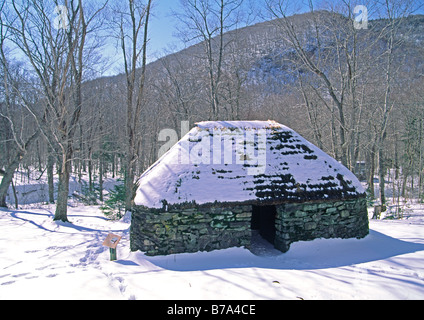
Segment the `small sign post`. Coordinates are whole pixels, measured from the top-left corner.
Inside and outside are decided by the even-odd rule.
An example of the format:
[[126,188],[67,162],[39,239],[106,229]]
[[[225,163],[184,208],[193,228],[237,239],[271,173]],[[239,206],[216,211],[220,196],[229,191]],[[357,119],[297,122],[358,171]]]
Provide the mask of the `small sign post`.
[[104,241],[102,245],[110,248],[110,261],[114,261],[118,259],[117,258],[116,248],[118,244],[122,237],[123,236],[120,236],[110,233]]

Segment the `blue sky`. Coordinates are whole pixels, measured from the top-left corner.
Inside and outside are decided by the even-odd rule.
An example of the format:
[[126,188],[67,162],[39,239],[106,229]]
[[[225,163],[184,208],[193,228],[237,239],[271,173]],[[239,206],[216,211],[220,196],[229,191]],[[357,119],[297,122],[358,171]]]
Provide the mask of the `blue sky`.
[[[150,59],[154,59],[157,55],[161,56],[164,54],[163,50],[175,46],[180,49],[184,48],[184,44],[176,37],[174,35],[176,31],[176,26],[178,22],[175,17],[172,16],[172,10],[176,11],[181,7],[180,0],[155,0],[153,13],[154,15],[151,21],[150,28]],[[291,0],[291,5],[298,8],[303,7],[307,7],[307,1],[303,0]],[[259,6],[265,0],[250,0]],[[417,13],[424,14],[424,8],[422,7]]]
[[[150,62],[155,60],[159,57],[163,56],[167,53],[174,52],[181,50],[186,46],[184,44],[175,34],[177,30],[178,20],[173,16],[172,11],[178,11],[181,7],[180,0],[155,0],[152,13],[152,17],[149,26],[149,32],[148,61]],[[120,51],[117,52],[109,46],[106,50],[110,52],[109,56],[111,57],[113,65],[120,66],[122,61]],[[105,75],[113,75],[122,72],[118,67],[111,67]],[[256,5],[262,2],[264,0],[247,0],[247,2],[252,1]]]
[[[176,37],[174,37],[177,22],[172,15],[172,10],[177,10],[180,5],[180,0],[155,0],[154,3],[149,29],[148,62],[154,61],[159,57],[164,55],[166,49],[174,46],[174,52],[177,49],[184,49],[184,44]],[[111,65],[103,75],[109,76],[123,72],[122,65],[122,53],[119,48],[115,49],[115,44],[109,44],[104,47],[104,52],[111,60]]]
[[177,38],[173,36],[177,22],[172,15],[172,10],[177,10],[180,4],[179,0],[156,0],[156,4],[154,5],[153,16],[151,21],[149,33],[150,33],[150,45],[151,51],[153,55],[157,54],[161,55],[161,51],[166,48],[170,45],[177,45],[180,49],[182,46],[181,41]]
[[[180,0],[154,0],[153,15],[150,22],[149,35],[149,62],[156,60],[157,58],[165,55],[165,52],[174,52],[184,48],[184,43],[179,39],[175,35],[178,22],[176,18],[172,15],[172,11],[178,11],[181,7]],[[296,12],[303,11],[303,8],[308,8],[306,0],[290,0],[290,5],[297,8]],[[120,51],[116,54],[111,54],[113,60],[115,60],[116,65],[120,65],[121,60]],[[112,67],[105,75],[112,75],[123,71],[116,68],[118,67]],[[250,1],[259,8],[264,0],[246,0]],[[424,14],[424,9],[422,6],[417,13]],[[340,0],[326,0],[329,2],[335,1],[336,2]]]
[[[175,46],[180,49],[184,48],[184,44],[175,36],[176,28],[178,22],[176,18],[172,15],[172,11],[178,11],[181,6],[180,0],[155,0],[153,15],[150,25],[150,50],[153,55],[163,55],[162,51],[170,46]],[[250,1],[255,3],[255,5],[259,4],[264,0],[247,0],[246,3]]]

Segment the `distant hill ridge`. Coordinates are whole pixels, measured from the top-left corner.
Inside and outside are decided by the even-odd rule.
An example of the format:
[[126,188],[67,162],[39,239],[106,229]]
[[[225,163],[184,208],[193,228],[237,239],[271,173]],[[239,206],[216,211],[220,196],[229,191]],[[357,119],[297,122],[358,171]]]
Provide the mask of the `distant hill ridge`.
[[[225,41],[232,41],[231,50],[242,57],[244,61],[244,66],[246,69],[246,64],[250,66],[249,71],[250,77],[254,77],[256,82],[265,81],[269,77],[275,78],[280,84],[282,78],[286,77],[289,66],[280,64],[284,55],[293,54],[293,50],[284,46],[282,31],[280,25],[282,18],[263,22],[224,33]],[[412,15],[403,19],[405,20],[400,26],[398,34],[402,36],[405,43],[404,48],[408,48],[408,56],[420,58],[418,49],[423,47],[424,39],[424,15]],[[148,72],[154,72],[157,76],[157,70],[163,68],[164,59],[169,63],[177,61],[182,64],[186,60],[190,60],[194,57],[200,57],[203,52],[203,43],[200,42],[182,50],[162,57],[155,61],[148,64]],[[311,28],[310,21],[312,13],[303,13],[288,17],[298,29],[300,31],[306,33],[308,28]],[[324,23],[330,19],[335,19],[339,20],[341,24],[349,22],[347,18],[339,14],[326,11],[316,11],[314,13],[319,21]],[[369,21],[369,31],[378,34],[384,26],[384,22],[388,19],[378,19]],[[98,81],[102,79],[107,82],[112,81],[124,81],[122,73],[116,76],[102,77],[92,81]],[[311,43],[308,48],[312,53],[315,48]],[[331,42],[326,45],[331,46]]]

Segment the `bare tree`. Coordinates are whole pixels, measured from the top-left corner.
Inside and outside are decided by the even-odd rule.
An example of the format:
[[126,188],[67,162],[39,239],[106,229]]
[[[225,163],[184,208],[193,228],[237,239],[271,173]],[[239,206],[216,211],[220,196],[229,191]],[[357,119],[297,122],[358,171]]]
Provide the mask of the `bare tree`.
[[[277,18],[276,22],[283,32],[287,43],[295,51],[299,67],[307,70],[314,74],[322,87],[311,86],[315,94],[332,115],[336,109],[336,118],[338,123],[341,155],[340,156],[341,162],[346,166],[352,167],[352,163],[348,160],[349,142],[354,141],[355,131],[358,122],[355,118],[358,113],[356,97],[357,65],[357,51],[356,32],[352,24],[338,15],[323,12],[315,11],[312,1],[309,2],[310,10],[308,17],[309,21],[296,21],[296,16],[288,17],[288,2],[284,0],[266,0],[269,12]],[[347,97],[351,93],[352,118],[349,124],[346,112]],[[308,49],[308,41],[311,37],[316,48],[316,53],[312,54]],[[327,62],[328,52],[332,57],[336,57],[336,64]],[[330,40],[335,47],[331,50],[323,46]],[[304,35],[305,27],[310,30],[310,38]],[[303,94],[305,84],[300,81]],[[353,137],[349,140],[349,131]],[[352,150],[356,149],[352,145]]]
[[0,112],[0,116],[5,122],[3,129],[7,131],[5,138],[10,138],[5,149],[5,153],[9,154],[0,186],[0,207],[7,207],[6,200],[7,193],[15,172],[24,157],[27,153],[30,146],[37,138],[40,132],[37,127],[31,131],[31,121],[28,121],[28,115],[22,113],[17,105],[17,89],[25,96],[25,89],[18,88],[18,82],[24,83],[29,81],[22,76],[19,71],[19,66],[12,66],[7,56],[5,41],[10,35],[10,29],[6,22],[8,11],[5,6],[6,1],[0,2],[0,65],[2,73],[2,91],[4,99],[1,105]]
[[83,104],[81,92],[81,87],[85,68],[87,37],[91,31],[89,27],[105,6],[106,2],[91,11],[87,6],[83,6],[82,0],[67,1],[60,7],[56,1],[55,11],[59,14],[58,20],[51,21],[48,13],[53,11],[52,4],[41,1],[30,0],[19,2],[13,0],[12,4],[16,15],[16,22],[13,28],[14,42],[27,58],[30,65],[38,78],[45,101],[45,107],[36,109],[25,101],[25,107],[34,117],[43,134],[57,157],[57,163],[59,176],[58,195],[54,220],[68,221],[67,214],[67,202],[69,190],[69,181],[71,169],[71,161],[73,157],[73,143]]
[[381,75],[381,85],[377,87],[374,98],[378,101],[374,119],[375,133],[374,149],[378,157],[378,168],[380,201],[383,206],[386,202],[385,187],[385,178],[387,170],[387,163],[385,153],[385,142],[387,138],[388,127],[390,122],[390,118],[396,105],[402,104],[395,100],[393,92],[396,85],[396,80],[399,76],[399,69],[405,57],[401,57],[397,56],[396,51],[401,47],[405,40],[405,36],[399,36],[400,32],[399,30],[406,18],[414,9],[414,1],[385,1],[381,8],[385,17],[385,24],[380,33],[378,40],[382,43],[384,50],[377,60]]
[[153,0],[148,0],[147,2],[140,0],[129,0],[125,3],[121,3],[119,7],[115,9],[115,15],[119,20],[113,22],[118,26],[119,34],[117,35],[122,53],[123,57],[126,85],[126,137],[127,141],[125,177],[126,196],[125,207],[126,210],[131,210],[134,196],[134,181],[138,156],[140,152],[141,138],[139,134],[140,130],[140,119],[142,107],[144,102],[147,54],[148,34],[149,21]]
[[210,118],[217,119],[220,112],[220,98],[223,87],[222,80],[224,66],[223,66],[226,47],[228,43],[224,38],[224,33],[236,27],[240,21],[238,19],[239,11],[244,1],[242,0],[181,0],[182,13],[176,14],[182,25],[180,29],[180,35],[186,43],[191,43],[194,41],[201,41],[203,48],[203,52],[200,56],[205,62],[205,72],[207,73],[210,110]]

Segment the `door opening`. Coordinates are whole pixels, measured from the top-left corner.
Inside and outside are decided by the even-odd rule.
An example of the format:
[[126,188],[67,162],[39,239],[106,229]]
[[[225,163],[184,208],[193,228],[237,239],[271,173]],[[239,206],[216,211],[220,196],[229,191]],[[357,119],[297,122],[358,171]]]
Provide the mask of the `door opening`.
[[274,245],[274,243],[276,232],[275,222],[276,222],[276,206],[253,206],[252,211],[251,230],[257,230],[261,236],[263,238],[269,242]]

